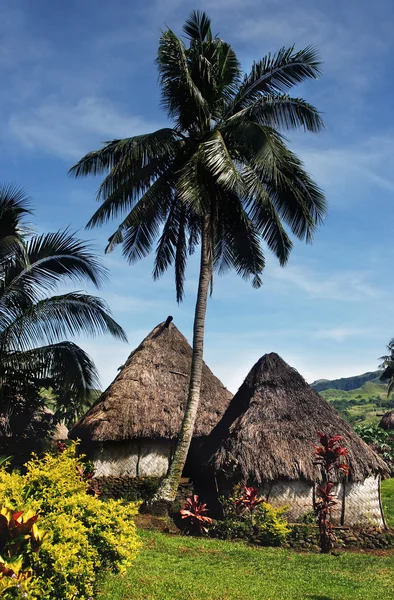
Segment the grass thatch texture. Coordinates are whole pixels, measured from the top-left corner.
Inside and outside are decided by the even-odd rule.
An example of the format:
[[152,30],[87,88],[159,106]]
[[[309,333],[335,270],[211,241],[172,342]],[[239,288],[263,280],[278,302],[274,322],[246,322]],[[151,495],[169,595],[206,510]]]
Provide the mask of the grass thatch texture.
[[387,412],[383,415],[383,416],[378,426],[385,430],[393,430],[394,428],[394,410]]
[[343,435],[343,445],[348,448],[349,481],[362,481],[368,476],[374,474],[388,475],[387,466],[338,414],[335,409],[318,394],[303,378],[300,374],[274,352],[264,356],[255,364],[231,402],[223,418],[210,436],[209,449],[215,449],[213,463],[216,469],[237,470],[245,480],[252,479],[259,483],[281,479],[316,481],[317,474],[313,456],[314,445],[318,443],[318,430],[331,435]]
[[[175,438],[178,434],[186,403],[191,367],[192,347],[172,322],[168,327],[163,323],[155,328],[132,353],[114,381],[84,417],[76,424],[71,433],[72,438],[78,437],[85,441],[116,441],[134,438]],[[227,407],[232,395],[204,363],[202,379],[201,401],[194,436],[207,436],[218,422]]]

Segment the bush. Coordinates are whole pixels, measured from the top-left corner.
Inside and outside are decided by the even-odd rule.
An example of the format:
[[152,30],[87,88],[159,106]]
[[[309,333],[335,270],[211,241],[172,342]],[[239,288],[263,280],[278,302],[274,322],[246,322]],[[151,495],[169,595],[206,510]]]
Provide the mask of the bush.
[[390,468],[392,473],[394,473],[394,437],[393,432],[384,430],[377,425],[371,424],[369,425],[359,425],[354,428],[356,432],[374,451],[380,455]]
[[[229,498],[223,497],[219,498],[224,514],[224,519],[216,522],[213,531],[213,535],[222,539],[232,539],[239,538],[243,539],[266,546],[278,546],[285,542],[291,530],[288,526],[287,520],[283,516],[289,507],[285,507],[276,508],[266,502],[257,499],[257,494],[254,495],[254,505],[252,510],[245,505],[246,492],[241,498]],[[245,490],[251,490],[255,488],[245,488]]]
[[[99,498],[87,494],[89,482],[80,475],[79,459],[75,456],[76,445],[72,444],[68,449],[55,455],[47,453],[41,460],[34,456],[26,465],[26,473],[22,475],[16,472],[9,473],[0,469],[0,504],[14,510],[31,511],[38,516],[38,526],[43,533],[41,546],[38,553],[32,553],[23,559],[29,566],[28,574],[17,588],[16,578],[3,577],[2,581],[8,584],[13,580],[13,587],[5,592],[4,598],[28,598],[32,600],[58,600],[87,599],[94,595],[97,578],[106,567],[116,572],[123,572],[133,563],[139,544],[133,519],[137,511],[138,504],[124,505],[121,501],[110,500],[103,503]],[[0,564],[5,562],[1,557]]]

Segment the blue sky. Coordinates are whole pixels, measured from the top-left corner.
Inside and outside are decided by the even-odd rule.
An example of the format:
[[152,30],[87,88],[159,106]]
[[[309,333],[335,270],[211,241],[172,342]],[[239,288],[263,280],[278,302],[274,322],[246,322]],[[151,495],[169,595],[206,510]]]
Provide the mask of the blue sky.
[[[263,287],[258,291],[232,274],[216,279],[214,293],[208,307],[205,358],[211,368],[233,392],[255,362],[264,352],[277,351],[310,381],[322,377],[332,378],[374,370],[394,331],[392,266],[394,262],[394,135],[392,57],[394,50],[394,4],[385,0],[372,3],[364,0],[320,2],[305,0],[276,2],[252,0],[133,0],[57,0],[0,0],[0,64],[2,84],[0,90],[0,181],[15,181],[27,190],[35,205],[34,225],[42,232],[68,226],[93,242],[101,253],[114,226],[87,232],[83,228],[96,207],[95,192],[100,180],[71,180],[66,170],[87,151],[98,148],[102,141],[147,132],[163,126],[167,121],[159,106],[159,92],[154,61],[161,28],[167,25],[178,32],[192,8],[205,9],[213,20],[213,30],[232,44],[246,70],[257,57],[294,43],[298,49],[312,43],[319,48],[324,65],[322,78],[301,87],[295,92],[317,106],[323,113],[327,129],[320,135],[293,134],[290,143],[326,193],[330,213],[311,247],[296,242],[289,265],[283,270],[268,253]],[[129,336],[129,346],[108,338],[78,340],[97,362],[103,385],[108,385],[132,348],[159,322],[172,313],[175,323],[191,341],[197,272],[196,260],[190,261],[185,302],[177,307],[171,273],[157,282],[151,280],[152,258],[129,268],[118,251],[103,259],[111,271],[111,280],[100,292]]]

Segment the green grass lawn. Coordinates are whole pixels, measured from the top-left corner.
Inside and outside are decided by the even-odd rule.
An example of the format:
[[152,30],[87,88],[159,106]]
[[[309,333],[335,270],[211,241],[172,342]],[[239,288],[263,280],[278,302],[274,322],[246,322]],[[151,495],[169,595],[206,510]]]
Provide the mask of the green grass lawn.
[[376,556],[369,554],[348,552],[335,556],[301,553],[281,549],[250,547],[243,543],[183,537],[141,530],[140,534],[144,544],[133,569],[124,576],[108,576],[96,600],[299,600],[303,599],[326,600],[366,600],[380,598],[394,598],[394,555]]
[[382,503],[384,510],[386,521],[388,526],[394,527],[394,478],[383,480],[381,485]]

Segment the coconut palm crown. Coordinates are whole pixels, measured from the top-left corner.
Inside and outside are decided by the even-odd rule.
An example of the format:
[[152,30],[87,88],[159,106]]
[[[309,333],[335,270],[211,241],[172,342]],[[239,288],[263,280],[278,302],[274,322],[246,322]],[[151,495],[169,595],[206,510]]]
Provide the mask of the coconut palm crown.
[[89,246],[67,231],[32,236],[25,224],[25,218],[30,212],[29,204],[23,191],[15,186],[1,186],[0,191],[0,396],[1,410],[12,411],[12,404],[15,399],[19,400],[42,386],[50,386],[82,400],[91,388],[98,387],[98,373],[91,359],[80,347],[66,339],[69,335],[73,336],[81,334],[94,335],[108,333],[120,339],[126,340],[125,332],[113,319],[105,302],[99,298],[80,291],[61,293],[49,296],[59,285],[68,281],[88,282],[98,287],[106,277],[106,271],[94,255]]
[[[98,226],[119,217],[123,219],[109,240],[107,251],[122,243],[124,257],[131,263],[146,256],[156,244],[153,277],[157,278],[172,264],[175,269],[176,293],[178,301],[182,300],[187,258],[199,246],[201,251],[200,274],[193,339],[194,356],[191,375],[189,397],[193,410],[185,414],[187,437],[191,438],[198,403],[203,351],[204,325],[208,290],[215,272],[222,273],[231,268],[258,288],[261,284],[264,265],[264,244],[285,266],[292,247],[291,234],[310,243],[326,212],[326,203],[321,191],[304,169],[301,161],[287,146],[283,131],[301,129],[317,133],[323,126],[321,116],[316,109],[301,98],[291,97],[288,93],[296,84],[319,77],[320,69],[317,53],[311,46],[297,52],[293,47],[285,48],[254,63],[249,73],[243,74],[235,52],[229,44],[212,34],[210,21],[205,13],[194,11],[184,25],[185,41],[168,28],[161,35],[157,58],[162,105],[173,125],[151,133],[108,142],[101,148],[84,156],[69,172],[75,176],[106,174],[98,192],[99,207],[88,223],[88,227]],[[184,459],[188,446],[185,441],[182,452]],[[184,430],[179,434],[181,446]]]

